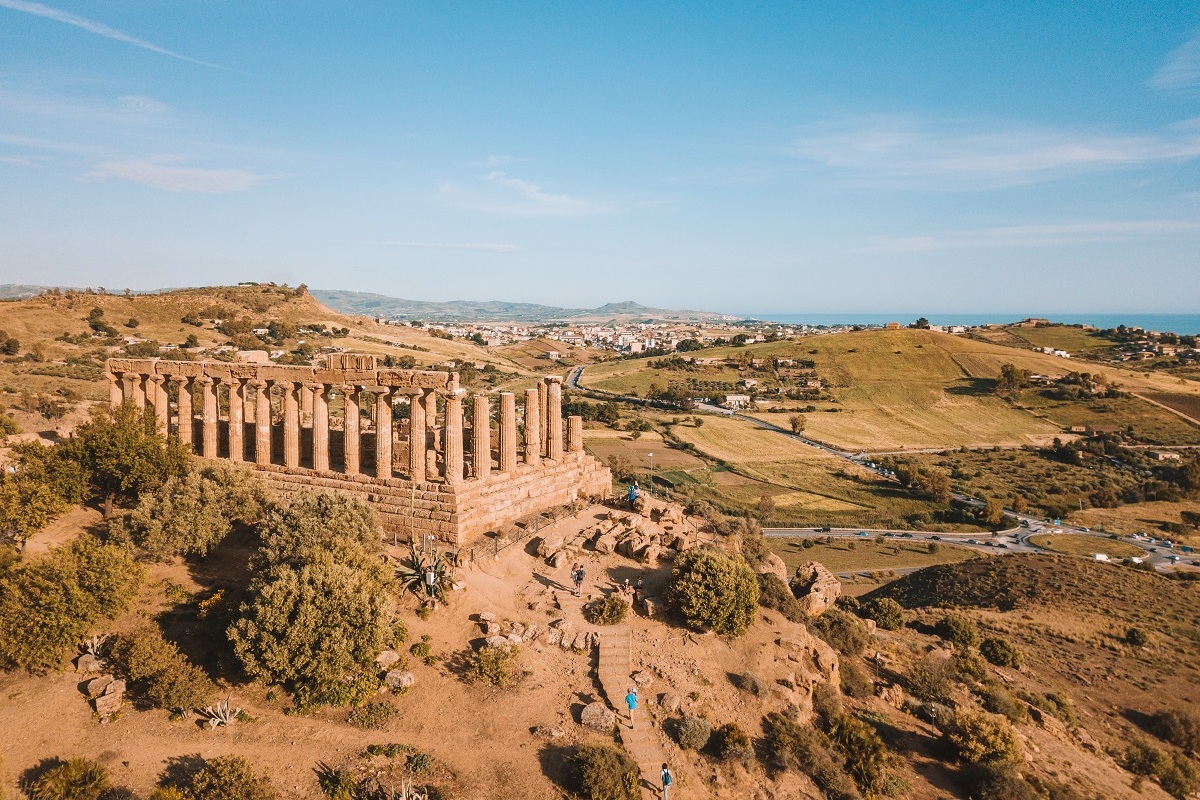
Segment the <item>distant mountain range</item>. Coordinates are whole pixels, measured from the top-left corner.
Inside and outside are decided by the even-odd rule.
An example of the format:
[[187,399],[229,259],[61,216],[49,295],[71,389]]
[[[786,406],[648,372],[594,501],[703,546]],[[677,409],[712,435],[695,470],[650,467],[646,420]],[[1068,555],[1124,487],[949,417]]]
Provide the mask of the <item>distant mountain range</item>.
[[0,284],[0,300],[11,300],[26,299],[34,297],[51,287],[33,285],[17,284]]
[[401,299],[379,294],[336,290],[309,290],[313,297],[333,310],[343,313],[395,319],[443,322],[597,322],[642,320],[665,321],[707,321],[732,320],[738,318],[713,312],[656,309],[630,301],[608,304],[592,309],[564,308],[536,304],[493,301],[459,301],[435,302]]

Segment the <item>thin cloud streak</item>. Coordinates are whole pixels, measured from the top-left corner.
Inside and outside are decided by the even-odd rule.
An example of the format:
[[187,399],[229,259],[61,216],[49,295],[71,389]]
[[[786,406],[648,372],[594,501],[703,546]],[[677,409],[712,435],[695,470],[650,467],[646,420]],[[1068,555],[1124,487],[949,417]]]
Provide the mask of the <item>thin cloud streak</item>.
[[179,166],[175,166],[163,159],[133,159],[118,161],[108,161],[97,164],[93,170],[81,176],[81,180],[88,182],[102,182],[114,178],[152,188],[178,193],[213,194],[222,194],[248,191],[271,177],[243,170],[223,168],[213,169]]
[[0,0],[0,7],[68,24],[98,35],[190,63],[231,71],[235,71],[228,67],[183,55],[120,31],[98,22],[67,12],[37,3],[24,0]]
[[443,184],[438,191],[442,201],[459,208],[503,216],[533,218],[558,218],[575,217],[604,213],[604,209],[592,202],[572,195],[551,193],[534,183],[521,178],[514,177],[503,171],[495,170],[484,174],[476,183],[466,186],[454,183]]
[[967,190],[1001,188],[1057,179],[1079,173],[1158,163],[1180,162],[1200,157],[1200,127],[1194,119],[1177,123],[1156,134],[1126,135],[1066,131],[1023,125],[987,123],[982,121],[927,121],[904,118],[873,118],[826,124],[799,137],[788,151],[795,157],[858,175],[875,184],[946,190]]
[[1164,63],[1155,73],[1149,81],[1151,87],[1162,90],[1180,90],[1200,87],[1200,32],[1197,32],[1191,39],[1168,54]]
[[472,243],[450,243],[407,241],[385,241],[380,244],[403,248],[430,249],[467,250],[506,253],[520,252],[521,248],[515,245],[509,244],[484,242]]
[[913,253],[960,249],[1018,247],[1043,247],[1121,241],[1135,238],[1179,235],[1200,231],[1200,222],[1183,220],[1144,220],[1122,221],[1117,220],[1050,224],[1006,226],[949,232],[933,235],[895,238],[861,250],[866,253]]

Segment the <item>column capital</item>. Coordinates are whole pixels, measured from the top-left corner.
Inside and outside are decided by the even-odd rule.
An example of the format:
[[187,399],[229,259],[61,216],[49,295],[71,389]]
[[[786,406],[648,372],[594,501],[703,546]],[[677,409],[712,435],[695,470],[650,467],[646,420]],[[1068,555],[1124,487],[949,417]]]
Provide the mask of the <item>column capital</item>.
[[171,374],[166,377],[172,382],[181,385],[185,385],[192,380],[191,376],[180,375],[176,374]]
[[202,375],[194,377],[195,382],[203,386],[206,386],[217,382],[215,378],[211,376],[207,375]]
[[318,392],[323,394],[329,390],[327,384],[316,382],[304,382],[303,386],[313,392]]
[[161,385],[165,381],[165,376],[157,374],[150,374],[145,377],[149,381]]

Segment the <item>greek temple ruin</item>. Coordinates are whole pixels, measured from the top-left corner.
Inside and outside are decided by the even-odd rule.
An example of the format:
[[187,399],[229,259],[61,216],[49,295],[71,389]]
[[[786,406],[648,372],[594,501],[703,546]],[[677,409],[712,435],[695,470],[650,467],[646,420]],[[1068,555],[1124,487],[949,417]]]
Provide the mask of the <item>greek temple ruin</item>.
[[262,361],[229,362],[115,358],[105,362],[111,405],[132,404],[153,409],[159,433],[176,437],[203,458],[246,463],[284,496],[308,490],[333,490],[361,497],[375,508],[386,530],[414,539],[428,534],[459,548],[526,515],[581,499],[607,496],[611,487],[611,472],[583,449],[581,417],[562,418],[562,377],[549,375],[524,392],[520,416],[515,394],[499,392],[497,410],[488,394],[467,395],[454,372],[378,368],[374,356],[334,354],[321,366],[285,366]]

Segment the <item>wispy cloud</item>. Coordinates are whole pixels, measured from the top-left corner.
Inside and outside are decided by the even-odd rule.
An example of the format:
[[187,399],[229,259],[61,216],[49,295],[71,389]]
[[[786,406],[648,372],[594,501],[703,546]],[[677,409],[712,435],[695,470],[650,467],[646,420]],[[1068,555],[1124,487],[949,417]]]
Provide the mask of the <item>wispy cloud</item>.
[[211,169],[174,165],[171,159],[132,159],[108,161],[97,164],[93,170],[83,175],[81,179],[89,182],[117,179],[149,187],[177,193],[222,194],[248,191],[272,177],[244,170],[224,168]]
[[1169,53],[1163,65],[1155,73],[1149,82],[1152,87],[1163,90],[1180,90],[1200,87],[1200,32],[1196,32],[1191,39]]
[[883,253],[926,252],[957,249],[1018,247],[1042,247],[1120,241],[1137,238],[1169,236],[1200,232],[1200,222],[1184,220],[1103,220],[1050,224],[1003,226],[890,239],[863,249],[869,253]]
[[483,242],[457,243],[424,242],[414,241],[385,241],[380,244],[402,248],[429,249],[466,250],[506,253],[520,252],[521,248],[515,245],[510,244]]
[[443,184],[439,193],[442,200],[458,207],[505,216],[524,217],[575,217],[605,212],[604,208],[594,202],[570,195],[549,192],[539,185],[524,179],[511,176],[503,171],[496,170],[487,173],[474,183],[467,185],[452,183]]
[[11,10],[25,13],[71,25],[101,36],[190,63],[226,70],[231,68],[183,55],[84,17],[37,3],[24,0],[0,0],[0,6]]
[[1135,135],[1062,130],[1021,124],[966,120],[929,121],[910,118],[878,117],[827,123],[803,132],[789,149],[793,156],[856,175],[864,183],[950,190],[998,188],[1056,179],[1079,173],[1164,162],[1177,162],[1200,157],[1200,123],[1190,119],[1153,134]]

